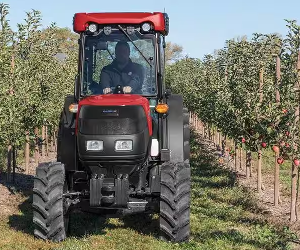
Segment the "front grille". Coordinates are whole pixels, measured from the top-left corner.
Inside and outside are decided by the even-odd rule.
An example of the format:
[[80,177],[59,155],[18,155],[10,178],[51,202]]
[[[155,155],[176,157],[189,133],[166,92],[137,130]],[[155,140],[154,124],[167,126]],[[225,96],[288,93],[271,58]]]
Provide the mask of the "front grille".
[[[79,123],[79,132],[83,134],[90,135],[125,135],[136,134],[141,132],[147,128],[147,121],[144,110],[141,106],[134,106],[112,107],[108,108],[118,110],[118,116],[116,113],[108,114],[103,112],[104,108],[99,106],[85,106],[80,110]],[[107,110],[107,107],[104,109]]]
[[122,118],[124,119],[117,118],[115,119],[90,119],[86,120],[82,119],[80,121],[80,131],[82,134],[101,135],[124,135],[135,134],[141,132],[142,132],[145,127],[145,122],[137,120],[139,119]]

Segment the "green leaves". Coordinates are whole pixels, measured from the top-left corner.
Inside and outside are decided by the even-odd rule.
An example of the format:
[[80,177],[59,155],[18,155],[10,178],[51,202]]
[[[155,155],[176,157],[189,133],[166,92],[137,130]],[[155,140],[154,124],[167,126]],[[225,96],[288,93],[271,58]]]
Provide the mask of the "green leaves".
[[[216,126],[226,135],[238,141],[243,137],[247,138],[246,148],[255,151],[262,140],[268,143],[277,143],[281,140],[289,140],[286,136],[287,122],[294,122],[294,110],[300,101],[294,87],[295,83],[300,81],[296,68],[297,57],[300,45],[299,28],[294,21],[288,21],[288,36],[283,39],[279,34],[254,34],[252,39],[243,38],[239,40],[233,40],[226,41],[226,47],[216,51],[213,55],[205,55],[203,61],[186,58],[168,66],[166,83],[176,92],[183,94],[187,107],[198,115],[203,122]],[[276,58],[279,54],[281,61],[281,73],[278,86],[276,76]],[[280,95],[280,103],[276,103],[276,89]],[[283,114],[284,108],[290,111]],[[291,129],[292,133],[298,129]]]
[[[45,125],[56,127],[58,122],[65,95],[73,92],[73,87],[76,70],[77,35],[66,29],[59,28],[53,24],[44,29],[41,24],[41,12],[34,10],[26,13],[26,17],[23,23],[17,25],[17,31],[12,31],[7,20],[8,10],[8,5],[0,4],[0,18],[1,22],[0,43],[0,110],[0,144],[22,144],[25,139],[25,131],[33,131],[35,127],[39,127]],[[66,57],[66,60],[62,61],[55,56],[59,53],[63,53]]]

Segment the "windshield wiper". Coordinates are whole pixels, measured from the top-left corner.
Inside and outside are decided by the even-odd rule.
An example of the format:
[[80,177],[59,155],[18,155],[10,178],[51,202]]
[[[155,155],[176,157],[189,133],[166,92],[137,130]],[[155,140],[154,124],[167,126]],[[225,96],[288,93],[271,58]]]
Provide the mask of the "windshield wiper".
[[122,25],[118,25],[119,28],[126,36],[132,43],[139,52],[143,57],[145,60],[150,66],[151,68],[152,66],[151,64],[148,60],[140,50],[135,44],[128,34],[126,32],[121,26]]

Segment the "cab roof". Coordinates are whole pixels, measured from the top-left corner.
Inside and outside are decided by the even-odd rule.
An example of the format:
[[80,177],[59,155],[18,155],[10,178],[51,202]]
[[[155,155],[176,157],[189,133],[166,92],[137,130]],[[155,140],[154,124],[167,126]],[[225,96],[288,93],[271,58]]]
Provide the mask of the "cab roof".
[[150,13],[152,12],[105,12],[103,13],[75,13],[73,20],[73,28],[74,32],[79,33],[85,31],[87,26],[91,23],[102,24],[128,24],[128,25],[132,24],[136,25],[141,24],[148,22],[153,25],[155,31],[163,33],[168,33],[168,17],[166,13],[156,12]]

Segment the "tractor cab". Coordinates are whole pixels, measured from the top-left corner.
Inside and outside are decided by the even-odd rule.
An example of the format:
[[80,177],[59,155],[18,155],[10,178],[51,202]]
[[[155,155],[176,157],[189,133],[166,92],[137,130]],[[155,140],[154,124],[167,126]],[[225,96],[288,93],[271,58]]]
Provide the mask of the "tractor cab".
[[[165,36],[169,33],[169,19],[166,13],[79,13],[74,15],[74,31],[80,34],[80,52],[79,75],[76,94],[79,99],[89,95],[108,94],[114,93],[114,89],[119,85],[125,94],[137,94],[148,98],[155,97],[163,98],[164,89],[162,84],[163,80]],[[127,86],[131,88],[123,88]]]
[[74,15],[73,26],[74,31],[80,34],[79,45],[79,70],[75,88],[75,96],[78,101],[90,96],[116,94],[127,94],[125,98],[131,98],[130,95],[139,95],[145,97],[149,102],[150,111],[153,121],[154,133],[153,135],[154,139],[153,143],[157,144],[159,125],[159,112],[164,115],[167,111],[168,107],[165,103],[165,91],[163,81],[164,70],[165,38],[169,32],[169,16],[165,13],[78,13]]

